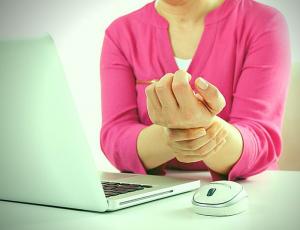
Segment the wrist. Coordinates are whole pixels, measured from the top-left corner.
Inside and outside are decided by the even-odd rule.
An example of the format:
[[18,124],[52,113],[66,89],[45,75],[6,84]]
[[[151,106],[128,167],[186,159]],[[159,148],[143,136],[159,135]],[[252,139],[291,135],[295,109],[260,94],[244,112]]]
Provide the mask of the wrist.
[[239,131],[231,124],[219,117],[215,117],[215,122],[218,122],[222,124],[223,128],[227,131],[228,135],[226,137],[226,142],[224,146],[217,152],[211,156],[204,159],[204,163],[211,169],[216,172],[225,175],[227,175],[236,162],[238,161],[242,153],[243,145],[243,140],[241,135]]

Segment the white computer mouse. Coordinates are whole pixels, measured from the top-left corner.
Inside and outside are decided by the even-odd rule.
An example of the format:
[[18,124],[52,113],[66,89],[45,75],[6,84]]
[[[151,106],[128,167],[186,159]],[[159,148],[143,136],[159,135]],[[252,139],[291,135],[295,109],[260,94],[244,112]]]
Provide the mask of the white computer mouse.
[[242,185],[235,182],[229,181],[217,181],[201,186],[195,193],[192,202],[194,211],[198,214],[204,215],[215,216],[226,216],[238,214],[243,212],[247,210],[248,206],[248,196]]

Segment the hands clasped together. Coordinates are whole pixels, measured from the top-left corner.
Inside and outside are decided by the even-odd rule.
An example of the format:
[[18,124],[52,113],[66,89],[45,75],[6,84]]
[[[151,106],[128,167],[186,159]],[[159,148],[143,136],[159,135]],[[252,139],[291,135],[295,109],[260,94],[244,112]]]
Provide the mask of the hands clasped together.
[[215,122],[215,117],[225,106],[225,100],[223,96],[216,87],[201,78],[197,78],[195,82],[195,87],[198,91],[196,94],[192,89],[189,82],[191,78],[190,74],[182,70],[179,70],[173,74],[169,73],[165,74],[159,81],[150,85],[146,89],[148,115],[153,123],[164,127],[164,136],[166,137],[168,145],[172,148],[174,154],[178,161],[186,163],[201,161],[215,153],[225,144],[226,140],[227,132],[220,122]]

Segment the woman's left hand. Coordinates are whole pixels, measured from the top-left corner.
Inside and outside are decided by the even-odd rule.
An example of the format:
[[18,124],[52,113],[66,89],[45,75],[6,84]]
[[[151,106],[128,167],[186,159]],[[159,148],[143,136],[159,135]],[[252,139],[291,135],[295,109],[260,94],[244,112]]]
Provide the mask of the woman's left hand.
[[195,84],[198,94],[196,97],[189,83],[190,74],[182,70],[178,70],[175,74],[169,73],[165,75],[157,82],[150,85],[146,88],[147,104],[148,113],[151,120],[154,124],[160,125],[168,128],[179,129],[184,129],[202,127],[206,128],[210,126],[215,115],[219,113],[225,107],[225,100],[223,96],[216,87],[201,78],[196,79]]

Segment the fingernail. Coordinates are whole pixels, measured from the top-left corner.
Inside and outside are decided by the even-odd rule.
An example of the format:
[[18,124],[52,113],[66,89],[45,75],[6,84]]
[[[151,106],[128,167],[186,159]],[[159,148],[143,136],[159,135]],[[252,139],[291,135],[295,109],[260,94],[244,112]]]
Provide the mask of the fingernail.
[[202,78],[199,77],[196,83],[197,83],[197,85],[200,89],[205,90],[208,88],[208,84],[207,81],[206,81]]

